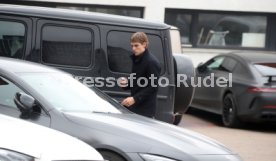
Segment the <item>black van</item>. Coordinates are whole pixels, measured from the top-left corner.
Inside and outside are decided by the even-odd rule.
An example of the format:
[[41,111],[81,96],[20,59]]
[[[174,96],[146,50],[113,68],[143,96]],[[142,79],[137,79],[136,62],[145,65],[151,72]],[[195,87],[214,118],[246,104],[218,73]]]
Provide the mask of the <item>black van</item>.
[[[165,87],[160,87],[158,93],[158,103],[156,111],[156,118],[163,121],[172,123],[174,120],[174,113],[183,113],[190,103],[193,93],[193,87],[183,87],[176,88],[176,73],[186,74],[189,77],[194,75],[193,65],[189,59],[180,55],[173,57],[171,49],[170,38],[170,26],[165,24],[150,22],[142,19],[88,12],[38,7],[10,5],[0,5],[0,56],[11,57],[36,62],[55,67],[70,73],[81,81],[87,81],[87,78],[97,78],[99,77],[107,79],[111,77],[117,78],[129,76],[132,64],[130,59],[131,49],[129,44],[129,40],[132,33],[139,31],[145,32],[148,36],[150,42],[149,49],[159,60],[162,66],[162,77],[169,78],[169,86]],[[122,90],[119,86],[111,87],[104,86],[99,88],[115,99],[120,100],[128,96],[130,92]]]

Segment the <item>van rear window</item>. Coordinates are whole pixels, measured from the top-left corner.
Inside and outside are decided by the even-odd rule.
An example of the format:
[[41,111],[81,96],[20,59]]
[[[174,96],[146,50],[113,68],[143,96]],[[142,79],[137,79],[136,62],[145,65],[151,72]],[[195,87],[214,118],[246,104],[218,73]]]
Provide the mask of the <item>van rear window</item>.
[[44,63],[57,65],[70,66],[89,67],[92,63],[92,48],[93,42],[92,36],[93,38],[93,34],[90,30],[75,28],[68,27],[50,26],[45,26],[42,31],[42,60]]
[[258,63],[254,64],[254,65],[260,73],[264,76],[276,76],[276,63]]

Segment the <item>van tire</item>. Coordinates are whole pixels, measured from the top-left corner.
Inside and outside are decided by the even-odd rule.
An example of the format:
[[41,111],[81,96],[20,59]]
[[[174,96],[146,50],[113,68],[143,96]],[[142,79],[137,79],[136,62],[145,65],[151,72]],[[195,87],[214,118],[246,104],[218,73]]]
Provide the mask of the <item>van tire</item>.
[[[188,109],[193,97],[194,93],[194,87],[191,86],[191,78],[195,76],[195,70],[191,59],[186,56],[182,54],[173,54],[174,69],[175,81],[175,94],[174,109],[174,113],[185,113]],[[177,75],[179,74],[183,74],[187,76],[187,81],[184,82],[186,82],[188,86],[185,86],[185,84],[180,82],[179,83],[179,87],[177,80],[178,76]]]

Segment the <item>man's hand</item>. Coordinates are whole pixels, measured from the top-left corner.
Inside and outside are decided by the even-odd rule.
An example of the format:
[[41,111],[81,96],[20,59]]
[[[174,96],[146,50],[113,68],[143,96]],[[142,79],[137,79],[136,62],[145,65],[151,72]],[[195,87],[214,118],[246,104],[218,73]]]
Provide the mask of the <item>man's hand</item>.
[[132,97],[128,97],[124,99],[121,103],[121,105],[128,107],[132,106],[135,102],[134,98]]

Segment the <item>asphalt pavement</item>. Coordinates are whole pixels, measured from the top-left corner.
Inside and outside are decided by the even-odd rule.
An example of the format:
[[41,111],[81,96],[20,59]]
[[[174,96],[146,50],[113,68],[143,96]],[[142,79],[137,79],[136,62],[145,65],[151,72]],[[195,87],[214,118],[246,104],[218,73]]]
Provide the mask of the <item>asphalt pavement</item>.
[[193,109],[192,109],[182,116],[182,121],[178,126],[186,128],[197,132],[205,135],[220,142],[230,149],[234,152],[239,154],[243,159],[245,161],[276,161],[276,123],[249,123],[238,129],[227,128],[222,125],[221,121],[221,117],[218,115]]

